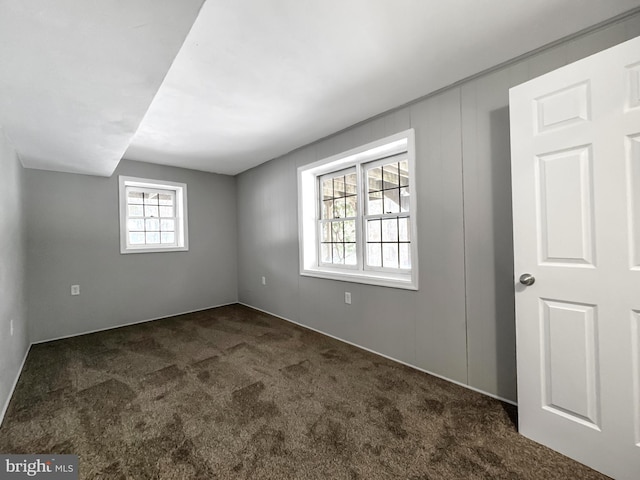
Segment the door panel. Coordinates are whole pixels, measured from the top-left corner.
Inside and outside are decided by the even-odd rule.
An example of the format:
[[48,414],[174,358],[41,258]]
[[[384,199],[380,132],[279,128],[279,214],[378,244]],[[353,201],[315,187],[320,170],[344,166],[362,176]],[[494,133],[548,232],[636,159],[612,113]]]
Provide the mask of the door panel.
[[629,84],[628,93],[628,99],[627,108],[631,109],[640,107],[640,63],[636,63],[638,64],[631,65],[627,67],[628,71]]
[[537,157],[538,199],[537,211],[539,212],[539,244],[542,248],[541,261],[545,263],[574,264],[585,266],[594,266],[594,242],[592,224],[593,213],[592,196],[591,150],[589,145],[557,152],[549,153]]
[[629,221],[630,265],[632,269],[636,269],[640,268],[640,135],[636,135],[627,137],[627,148],[628,156],[627,163],[629,211],[630,215]]
[[542,383],[544,403],[544,408],[551,412],[595,429],[599,430],[599,391],[596,366],[598,362],[596,344],[596,306],[548,300],[543,299],[541,303],[543,324],[542,351],[544,365]]
[[640,265],[640,37],[513,88],[510,93],[515,275],[527,272],[537,279],[531,286],[516,284],[519,427],[522,434],[618,479],[640,479]]
[[590,119],[590,105],[589,82],[585,81],[576,85],[570,86],[543,96],[536,99],[537,114],[537,133],[543,133],[553,129],[568,126],[574,124],[581,123]]
[[635,410],[634,414],[635,440],[636,446],[640,447],[640,311],[632,311],[631,316],[632,346],[633,364],[633,381],[634,391],[633,389]]

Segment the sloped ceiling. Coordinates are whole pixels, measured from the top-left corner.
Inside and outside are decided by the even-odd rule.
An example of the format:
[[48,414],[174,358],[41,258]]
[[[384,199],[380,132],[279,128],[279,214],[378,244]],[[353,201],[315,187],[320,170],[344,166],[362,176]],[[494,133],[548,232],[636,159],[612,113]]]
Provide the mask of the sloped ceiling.
[[25,167],[110,176],[122,157],[194,22],[204,0],[0,0],[0,123],[13,143]]
[[0,0],[0,122],[14,143],[25,166],[110,176],[121,157],[233,175],[370,117],[629,10],[640,5],[640,0],[248,0],[207,0],[196,19],[200,0]]

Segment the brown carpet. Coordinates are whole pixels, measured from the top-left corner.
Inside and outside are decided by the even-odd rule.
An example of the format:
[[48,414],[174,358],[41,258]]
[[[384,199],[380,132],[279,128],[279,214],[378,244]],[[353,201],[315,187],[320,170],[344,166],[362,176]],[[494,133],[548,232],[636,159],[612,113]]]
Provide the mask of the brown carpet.
[[602,479],[606,477],[518,435],[512,421],[514,408],[500,402],[254,310],[236,305],[33,346],[0,432],[0,453],[67,453],[80,455],[81,478],[138,479],[418,479]]

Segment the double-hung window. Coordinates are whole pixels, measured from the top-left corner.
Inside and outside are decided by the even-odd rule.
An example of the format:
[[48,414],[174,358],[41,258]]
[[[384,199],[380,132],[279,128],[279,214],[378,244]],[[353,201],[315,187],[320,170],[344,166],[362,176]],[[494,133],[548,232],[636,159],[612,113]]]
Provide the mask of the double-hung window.
[[414,130],[409,130],[314,163],[298,169],[300,245],[300,273],[303,275],[417,290],[418,273],[414,160]]
[[182,183],[170,182],[120,176],[119,180],[121,253],[135,253],[177,251],[188,251],[186,185]]

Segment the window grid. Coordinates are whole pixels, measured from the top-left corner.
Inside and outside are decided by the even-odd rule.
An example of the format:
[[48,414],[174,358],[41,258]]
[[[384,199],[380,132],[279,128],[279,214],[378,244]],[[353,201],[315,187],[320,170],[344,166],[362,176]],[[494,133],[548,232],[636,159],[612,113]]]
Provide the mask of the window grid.
[[127,211],[128,215],[127,226],[127,243],[132,246],[160,246],[164,247],[177,245],[177,225],[175,191],[160,189],[147,189],[131,187],[127,187]]
[[377,216],[373,218],[369,217],[365,220],[367,225],[367,266],[375,268],[388,268],[406,270],[411,268],[411,259],[410,220],[408,216]]
[[367,269],[389,271],[407,271],[411,269],[411,240],[409,206],[410,194],[408,167],[408,160],[400,159],[392,161],[388,158],[365,164],[367,192],[366,211],[364,218],[364,229],[366,238],[365,263]]
[[356,219],[358,206],[357,201],[358,192],[357,183],[357,175],[354,168],[349,170],[318,177],[320,192],[320,240],[319,263],[333,265],[353,266],[357,265]]
[[[359,165],[351,169],[334,172],[318,177],[320,213],[319,226],[319,264],[335,266],[357,267],[360,259],[364,259],[364,268],[369,270],[392,271],[411,271],[411,226],[409,210],[410,191],[408,161],[405,155],[396,155]],[[358,219],[358,192],[363,194],[366,213],[361,216],[364,253],[359,251],[357,239]],[[363,172],[363,188],[358,187],[359,170]]]

